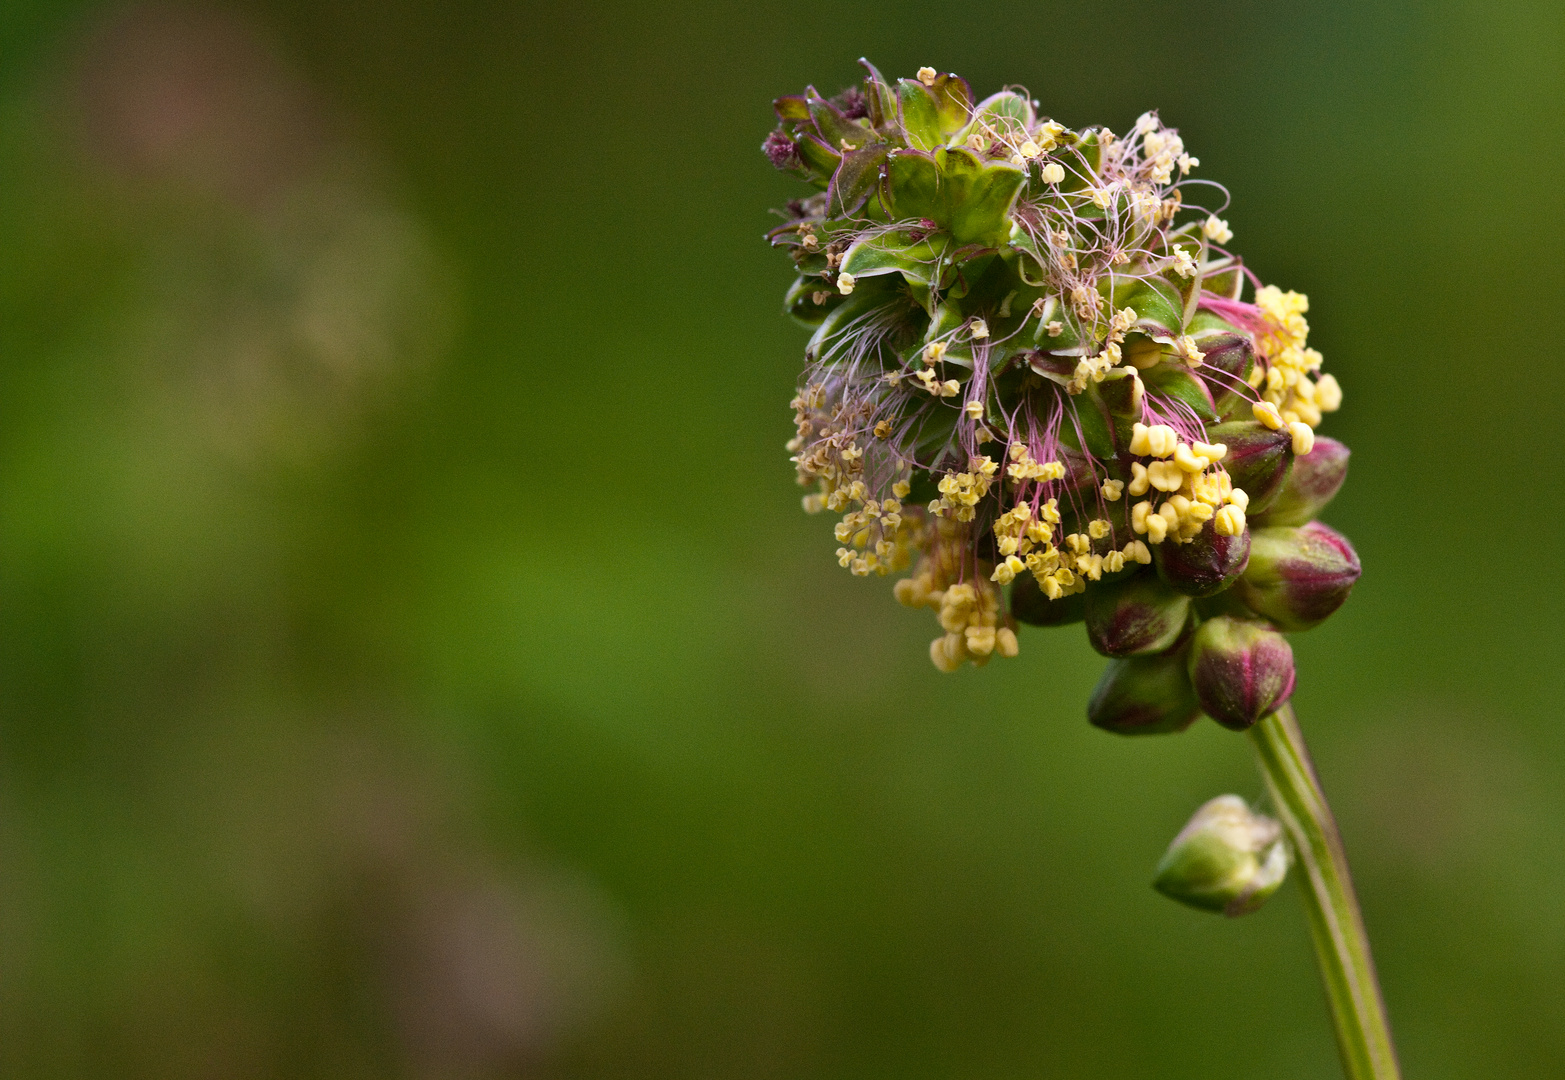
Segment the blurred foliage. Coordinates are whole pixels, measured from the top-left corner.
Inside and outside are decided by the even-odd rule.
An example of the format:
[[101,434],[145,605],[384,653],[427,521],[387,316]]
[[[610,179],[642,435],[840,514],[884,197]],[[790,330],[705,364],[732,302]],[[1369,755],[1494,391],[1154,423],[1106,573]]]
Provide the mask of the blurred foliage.
[[[223,9],[13,0],[0,20],[0,1072],[7,1076],[1330,1077],[1338,1070],[1305,932],[1290,888],[1258,915],[1230,923],[1177,908],[1147,887],[1157,857],[1195,806],[1221,791],[1260,794],[1243,740],[1205,722],[1173,739],[1120,740],[1087,727],[1082,710],[1099,665],[1075,632],[1028,631],[1019,662],[945,678],[927,664],[924,618],[835,568],[823,522],[802,516],[782,445],[802,336],[775,308],[788,271],[759,237],[793,186],[759,155],[771,98],[806,80],[834,91],[867,53],[885,70],[956,69],[982,93],[1019,78],[1065,123],[1124,126],[1156,106],[1235,199],[1229,219],[1262,276],[1310,294],[1312,335],[1348,396],[1324,430],[1354,447],[1353,475],[1326,518],[1356,542],[1367,573],[1345,610],[1298,643],[1300,712],[1343,823],[1409,1076],[1554,1076],[1565,1050],[1565,866],[1553,857],[1565,802],[1555,507],[1564,482],[1543,451],[1565,375],[1531,339],[1564,316],[1558,178],[1565,170],[1565,16],[1557,4],[859,5],[833,22],[797,6],[276,1]],[[1466,559],[1483,536],[1516,544],[1500,561]]]

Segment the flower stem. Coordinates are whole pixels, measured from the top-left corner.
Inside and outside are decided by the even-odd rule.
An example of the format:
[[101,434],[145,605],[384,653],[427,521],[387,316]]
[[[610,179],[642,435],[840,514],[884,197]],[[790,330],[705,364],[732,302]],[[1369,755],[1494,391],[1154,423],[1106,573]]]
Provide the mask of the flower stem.
[[1250,734],[1278,815],[1305,876],[1302,891],[1318,961],[1334,1021],[1344,1069],[1350,1080],[1399,1080],[1400,1072],[1367,938],[1337,826],[1320,786],[1291,705],[1286,705],[1251,728]]

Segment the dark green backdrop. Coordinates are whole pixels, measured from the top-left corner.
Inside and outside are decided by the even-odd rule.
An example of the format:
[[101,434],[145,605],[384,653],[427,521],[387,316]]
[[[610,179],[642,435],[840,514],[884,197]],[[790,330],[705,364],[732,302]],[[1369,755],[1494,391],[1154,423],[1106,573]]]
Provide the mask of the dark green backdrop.
[[1257,915],[1232,923],[1175,907],[1146,885],[1161,849],[1201,800],[1261,793],[1243,740],[1204,722],[1180,737],[1125,741],[1088,728],[1082,705],[1100,667],[1077,631],[1027,631],[1020,660],[942,677],[925,658],[932,622],[835,567],[826,522],[802,516],[783,445],[802,336],[778,311],[788,269],[760,236],[793,188],[757,153],[774,95],[846,84],[861,53],[892,74],[929,64],[963,73],[981,94],[1021,81],[1064,123],[1126,125],[1156,106],[1233,197],[1236,243],[1263,278],[1310,294],[1312,335],[1347,396],[1324,430],[1354,447],[1353,475],[1326,519],[1358,544],[1366,574],[1345,610],[1297,641],[1300,713],[1342,821],[1409,1078],[1557,1077],[1565,1056],[1565,733],[1561,729],[1560,328],[1565,322],[1565,16],[1557,3],[503,4],[363,0],[126,8],[10,0],[0,15],[0,1074],[17,1077],[1324,1078],[1339,1075],[1301,913],[1290,888]]

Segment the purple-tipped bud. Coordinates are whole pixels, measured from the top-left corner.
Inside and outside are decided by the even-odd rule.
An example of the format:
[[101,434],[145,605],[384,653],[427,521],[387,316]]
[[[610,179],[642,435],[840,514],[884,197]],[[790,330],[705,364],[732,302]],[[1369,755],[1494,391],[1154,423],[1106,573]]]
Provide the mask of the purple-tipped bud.
[[764,140],[762,149],[773,166],[780,170],[798,167],[801,164],[797,144],[780,130],[772,130]]
[[1297,526],[1312,520],[1330,502],[1342,485],[1347,473],[1350,451],[1342,442],[1326,437],[1316,436],[1311,452],[1296,459],[1288,481],[1273,503],[1256,523],[1262,526],[1284,525]]
[[1225,423],[1208,429],[1207,442],[1224,444],[1228,451],[1222,463],[1231,478],[1234,487],[1243,489],[1250,498],[1245,511],[1249,514],[1259,514],[1270,506],[1287,482],[1294,459],[1292,435],[1286,427],[1274,431],[1256,421]]
[[1062,596],[1057,600],[1050,600],[1042,591],[1035,577],[1028,572],[1016,579],[1011,589],[1010,602],[1011,613],[1018,621],[1035,626],[1060,626],[1080,622],[1084,617],[1085,592]]
[[1250,553],[1250,537],[1248,529],[1236,536],[1219,535],[1211,521],[1191,541],[1182,544],[1166,543],[1155,546],[1154,553],[1158,576],[1177,591],[1191,597],[1211,596],[1229,587],[1246,568]]
[[1129,657],[1164,652],[1176,643],[1189,617],[1190,599],[1159,580],[1155,575],[1142,573],[1116,583],[1102,583],[1087,590],[1085,608],[1086,624],[1090,643],[1101,654],[1112,657]]
[[1240,397],[1235,390],[1247,382],[1254,365],[1254,350],[1249,338],[1236,334],[1225,334],[1201,339],[1199,344],[1205,355],[1199,372],[1211,391],[1219,415],[1225,414]]
[[1317,521],[1301,527],[1275,527],[1253,530],[1249,567],[1235,585],[1235,591],[1248,607],[1286,631],[1306,630],[1318,624],[1342,605],[1361,573],[1360,560],[1345,537]]
[[1113,660],[1107,665],[1088,704],[1088,719],[1094,726],[1124,735],[1172,733],[1184,730],[1200,716],[1201,707],[1188,678],[1185,650],[1174,650],[1160,655]]
[[1226,728],[1244,731],[1288,700],[1295,686],[1295,669],[1291,647],[1281,633],[1261,624],[1220,616],[1203,623],[1193,636],[1188,661],[1188,674],[1204,712]]

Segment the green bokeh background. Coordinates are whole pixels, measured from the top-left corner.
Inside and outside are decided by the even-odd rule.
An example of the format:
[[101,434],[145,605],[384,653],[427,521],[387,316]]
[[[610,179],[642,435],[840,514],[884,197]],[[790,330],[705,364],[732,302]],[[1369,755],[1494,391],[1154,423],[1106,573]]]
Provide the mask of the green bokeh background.
[[[1125,741],[1087,727],[1082,708],[1100,665],[1077,630],[1024,632],[1020,659],[943,677],[926,661],[933,621],[835,568],[827,522],[802,516],[783,445],[803,334],[778,311],[789,269],[762,241],[768,210],[798,192],[757,153],[774,95],[847,84],[862,53],[892,74],[931,64],[966,75],[980,94],[1021,81],[1064,123],[1126,126],[1155,106],[1230,193],[1238,248],[1265,279],[1310,294],[1312,335],[1347,396],[1324,430],[1354,447],[1352,478],[1325,518],[1356,542],[1366,574],[1343,612],[1296,642],[1299,710],[1348,844],[1408,1077],[1558,1077],[1565,1048],[1565,730],[1561,723],[1560,367],[1553,346],[1565,308],[1565,9],[1552,2],[1213,4],[519,4],[356,0],[162,8],[9,0],[0,16],[0,1075],[17,1077],[1324,1078],[1340,1075],[1299,905],[1290,887],[1256,916],[1229,922],[1170,905],[1146,885],[1162,848],[1202,800],[1261,791],[1242,740],[1205,721],[1180,737]],[[135,96],[210,41],[242,43],[160,98]],[[172,121],[123,103],[188,104]]]

